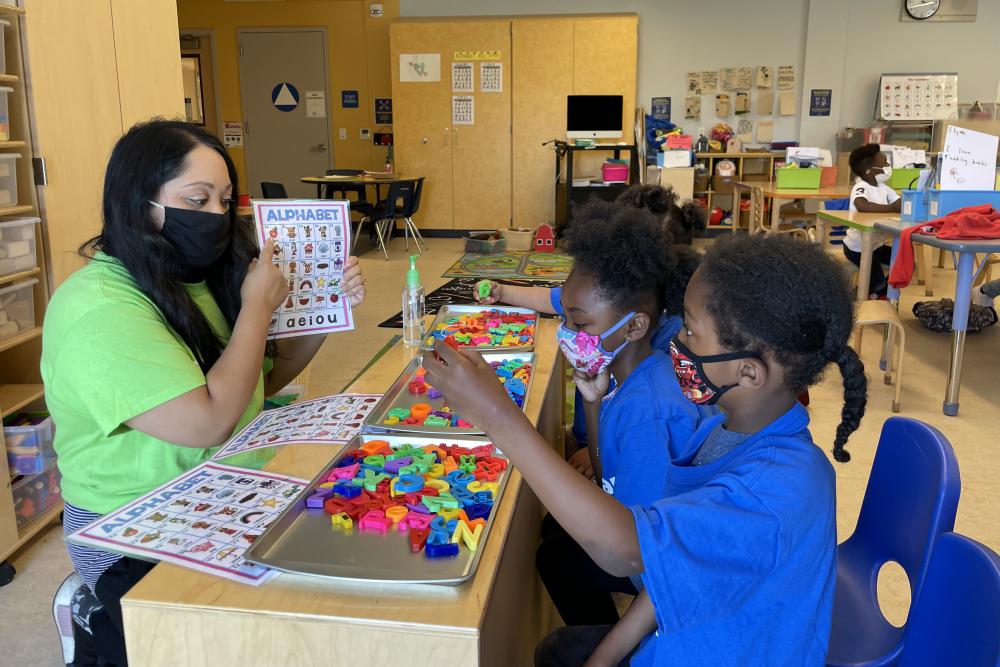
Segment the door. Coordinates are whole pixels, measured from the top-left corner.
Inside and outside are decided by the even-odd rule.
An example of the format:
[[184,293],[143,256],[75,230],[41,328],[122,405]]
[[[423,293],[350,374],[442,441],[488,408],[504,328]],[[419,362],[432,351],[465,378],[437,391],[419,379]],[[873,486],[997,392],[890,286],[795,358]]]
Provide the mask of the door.
[[[420,210],[414,218],[418,226],[436,229],[450,229],[454,228],[453,205],[453,170],[451,142],[451,78],[450,23],[413,22],[390,24],[390,56],[392,72],[392,87],[396,170],[405,177],[425,177]],[[422,70],[430,80],[400,81],[400,55],[435,54],[439,57],[439,74],[429,61]]]
[[294,29],[286,30],[240,31],[240,83],[245,135],[248,183],[243,189],[260,198],[262,181],[283,183],[290,197],[315,197],[315,186],[300,183],[301,177],[323,175],[332,163],[328,113],[326,33],[320,29]]
[[[500,60],[473,61],[473,93],[464,93],[473,97],[473,121],[471,125],[452,125],[454,201],[454,228],[488,230],[508,227],[511,223],[511,53],[510,21],[455,22],[451,27],[451,51],[487,50],[500,52]],[[482,76],[485,66],[495,74],[498,63],[500,67],[501,91],[484,93]]]
[[181,58],[184,83],[185,110],[188,121],[203,125],[210,133],[220,136],[217,119],[216,91],[212,37],[211,33],[182,33],[181,38]]

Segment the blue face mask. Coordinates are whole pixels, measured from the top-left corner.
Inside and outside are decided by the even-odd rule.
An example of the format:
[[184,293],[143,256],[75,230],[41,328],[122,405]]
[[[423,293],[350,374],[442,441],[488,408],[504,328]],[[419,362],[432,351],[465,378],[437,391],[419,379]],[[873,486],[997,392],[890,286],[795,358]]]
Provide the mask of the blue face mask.
[[600,336],[587,334],[583,331],[573,331],[566,326],[565,321],[561,323],[557,332],[557,341],[563,354],[575,369],[593,375],[597,375],[607,368],[632,339],[628,336],[623,343],[614,350],[610,352],[604,349],[602,342],[620,328],[628,323],[637,314],[631,311]]

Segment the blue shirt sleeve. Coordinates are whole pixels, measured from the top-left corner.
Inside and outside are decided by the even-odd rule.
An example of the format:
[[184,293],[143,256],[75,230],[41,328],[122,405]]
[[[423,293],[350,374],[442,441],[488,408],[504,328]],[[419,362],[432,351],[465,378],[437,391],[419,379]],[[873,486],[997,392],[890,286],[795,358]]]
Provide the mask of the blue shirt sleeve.
[[[670,457],[668,446],[671,436],[663,420],[653,419],[636,425],[624,432],[616,434],[616,440],[613,446],[617,446],[617,468],[613,485],[614,497],[627,506],[634,504],[651,504],[665,495],[666,465]],[[604,449],[604,440],[599,444]]]
[[554,312],[560,316],[565,316],[561,302],[561,295],[562,287],[555,287],[550,290],[550,302]]

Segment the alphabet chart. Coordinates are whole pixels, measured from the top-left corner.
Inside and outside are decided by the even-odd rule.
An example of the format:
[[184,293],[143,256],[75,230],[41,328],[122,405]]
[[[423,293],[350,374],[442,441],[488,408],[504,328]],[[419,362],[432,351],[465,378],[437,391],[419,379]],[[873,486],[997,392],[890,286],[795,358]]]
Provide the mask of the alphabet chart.
[[216,460],[253,450],[290,444],[344,444],[360,431],[365,419],[382,398],[382,394],[341,394],[288,405],[283,408],[265,411],[252,421],[219,450],[211,459]]
[[67,537],[71,542],[140,558],[168,562],[210,574],[256,586],[274,577],[278,572],[245,562],[244,553],[286,506],[295,501],[308,485],[308,481],[293,477],[227,466],[208,461],[131,503],[106,515]]
[[272,315],[268,337],[274,339],[350,330],[354,328],[351,305],[341,291],[344,267],[350,249],[350,218],[348,202],[343,200],[263,200],[252,202],[261,246],[269,239],[274,243],[273,261],[281,270],[288,284],[288,295],[285,301]]

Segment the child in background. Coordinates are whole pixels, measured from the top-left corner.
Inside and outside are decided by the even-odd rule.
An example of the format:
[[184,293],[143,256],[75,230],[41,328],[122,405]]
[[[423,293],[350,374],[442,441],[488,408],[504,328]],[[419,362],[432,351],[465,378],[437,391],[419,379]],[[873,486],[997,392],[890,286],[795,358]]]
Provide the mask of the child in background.
[[[560,294],[566,319],[558,331],[559,348],[575,370],[573,378],[584,399],[590,460],[605,491],[624,505],[651,503],[662,496],[670,448],[682,445],[696,429],[699,412],[682,395],[668,355],[651,347],[652,331],[664,308],[665,286],[671,278],[676,261],[656,221],[647,211],[594,201],[578,211],[566,237],[566,250],[574,259],[574,266]],[[543,523],[543,540],[536,555],[537,569],[559,613],[569,625],[613,624],[619,618],[610,592],[635,592],[634,584],[628,579],[608,576],[549,515]],[[617,387],[605,398],[612,375]]]
[[550,512],[601,568],[616,576],[642,575],[644,590],[617,627],[563,627],[545,639],[536,652],[536,665],[579,665],[592,656],[591,665],[616,665],[642,640],[628,662],[633,665],[751,664],[756,665],[823,664],[828,641],[835,580],[835,486],[833,469],[808,432],[808,413],[796,400],[796,393],[817,381],[828,363],[836,363],[844,379],[844,405],[832,452],[838,462],[850,460],[843,445],[858,426],[866,404],[864,367],[847,343],[853,326],[852,294],[842,270],[818,246],[779,235],[723,238],[710,247],[685,296],[685,327],[675,341],[673,365],[689,399],[703,403],[718,403],[724,414],[704,422],[686,444],[672,442],[663,498],[627,509],[583,479],[554,452],[516,407],[509,405],[490,368],[479,355],[436,345],[440,359],[426,361],[428,381],[444,392],[452,406],[479,425],[506,454]]
[[[898,193],[886,184],[891,175],[892,170],[885,155],[881,152],[879,144],[867,144],[854,150],[849,156],[849,165],[857,180],[853,186],[850,196],[850,211],[864,213],[875,212],[898,213],[901,208],[901,199]],[[886,275],[882,267],[890,265],[891,249],[884,245],[874,250],[872,260],[869,288],[870,298],[881,298],[886,296],[888,285]],[[856,266],[860,266],[862,234],[859,230],[848,228],[843,244],[844,253],[848,260]]]
[[671,189],[656,185],[637,185],[628,188],[616,198],[615,203],[621,205],[648,210],[664,221],[665,230],[670,236],[670,242],[674,244],[691,245],[696,232],[701,233],[706,228],[707,220],[703,210],[691,201],[681,206],[677,205],[678,196]]

